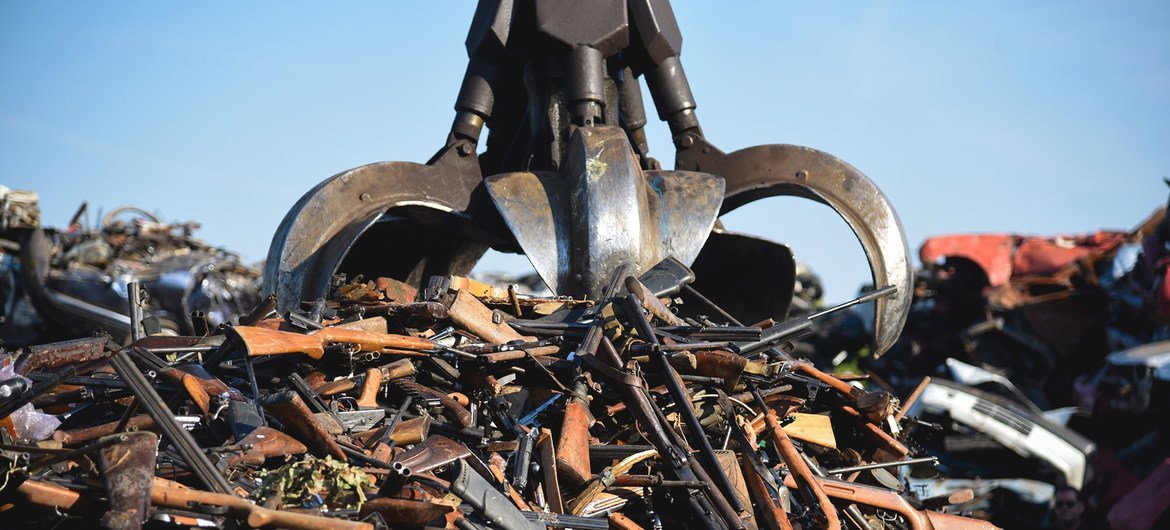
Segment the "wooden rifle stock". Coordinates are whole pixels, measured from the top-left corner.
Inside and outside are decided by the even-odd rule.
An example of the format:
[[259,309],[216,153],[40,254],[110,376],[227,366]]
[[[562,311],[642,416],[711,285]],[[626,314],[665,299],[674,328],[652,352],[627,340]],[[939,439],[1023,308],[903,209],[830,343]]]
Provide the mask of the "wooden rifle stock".
[[349,461],[347,456],[336,441],[317,420],[301,398],[294,392],[290,390],[271,395],[264,399],[262,404],[265,410],[281,422],[286,428],[291,433],[304,443],[318,457],[331,456],[342,461]]
[[744,357],[722,350],[706,350],[695,352],[696,368],[695,373],[701,375],[720,378],[724,380],[723,389],[731,393],[738,384],[740,378],[748,364],[748,360]]
[[406,499],[389,497],[382,497],[368,501],[362,505],[361,512],[364,516],[374,512],[380,513],[386,521],[391,521],[397,525],[415,527],[434,526],[428,524],[448,515],[458,511],[456,506],[441,501],[443,499],[427,500]]
[[645,530],[630,518],[619,512],[616,512],[609,515],[608,520],[610,530]]
[[[315,392],[324,397],[331,396],[352,390],[360,384],[364,385],[366,375],[356,377],[339,379],[334,381],[310,385]],[[411,359],[400,359],[391,363],[375,368],[381,373],[382,382],[412,376],[417,372]]]
[[82,511],[94,507],[92,502],[86,497],[82,497],[78,492],[51,482],[29,479],[21,483],[17,489],[29,503],[39,506],[53,508],[58,510],[71,512]]
[[488,342],[498,344],[527,339],[506,323],[502,322],[497,323],[493,321],[491,310],[471,294],[464,290],[458,290],[449,308],[449,316],[455,323],[471,332]]
[[365,375],[360,394],[356,401],[357,405],[366,409],[378,407],[377,396],[381,388],[383,381],[383,375],[381,371],[376,368],[369,368]]
[[227,394],[231,400],[244,401],[244,396],[237,390],[228,386],[222,381],[208,373],[201,365],[192,364],[176,367],[170,367],[160,370],[159,374],[183,388],[195,404],[206,414],[210,412],[210,406],[211,396],[218,396]]
[[571,485],[581,484],[589,480],[592,475],[590,467],[589,452],[589,429],[591,420],[587,405],[577,398],[570,398],[564,409],[564,418],[556,447],[556,466],[559,476]]
[[244,346],[249,356],[259,356],[298,353],[304,354],[314,359],[320,359],[324,353],[324,347],[320,338],[295,333],[249,326],[227,326],[224,331],[229,335],[239,339]]
[[109,509],[102,517],[101,521],[103,528],[118,529],[140,529],[145,522],[150,508],[150,494],[157,456],[158,437],[152,433],[136,432],[112,436],[119,442],[103,448],[99,452],[97,461],[102,472],[102,479],[106,486]]
[[260,426],[238,442],[242,445],[251,445],[250,449],[233,454],[229,461],[229,465],[243,464],[252,465],[261,465],[269,458],[284,455],[295,455],[307,452],[306,446],[299,441],[282,432],[267,426]]

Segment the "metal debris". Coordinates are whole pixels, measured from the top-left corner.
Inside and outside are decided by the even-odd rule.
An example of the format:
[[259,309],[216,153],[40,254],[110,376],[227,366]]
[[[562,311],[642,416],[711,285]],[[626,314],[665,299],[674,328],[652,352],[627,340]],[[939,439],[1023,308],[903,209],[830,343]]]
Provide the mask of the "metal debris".
[[[203,336],[148,334],[123,347],[111,341],[82,341],[31,348],[4,360],[40,387],[13,386],[4,404],[29,403],[62,422],[57,429],[29,438],[10,427],[0,431],[7,482],[2,492],[17,503],[6,516],[31,524],[84,527],[99,519],[108,528],[246,525],[300,529],[415,527],[472,528],[657,528],[669,525],[732,529],[811,527],[993,527],[985,522],[921,510],[924,500],[888,481],[890,470],[931,466],[932,459],[915,458],[898,397],[857,387],[789,356],[783,349],[822,316],[804,316],[763,327],[721,321],[712,306],[701,321],[675,316],[672,305],[702,303],[683,289],[695,275],[674,265],[677,276],[614,274],[598,299],[537,298],[458,277],[436,277],[412,300],[388,300],[403,293],[391,280],[337,282],[329,297],[279,315],[269,299],[238,324],[222,326]],[[866,299],[891,295],[893,288],[877,290]],[[558,308],[547,315],[537,310],[551,302]]]

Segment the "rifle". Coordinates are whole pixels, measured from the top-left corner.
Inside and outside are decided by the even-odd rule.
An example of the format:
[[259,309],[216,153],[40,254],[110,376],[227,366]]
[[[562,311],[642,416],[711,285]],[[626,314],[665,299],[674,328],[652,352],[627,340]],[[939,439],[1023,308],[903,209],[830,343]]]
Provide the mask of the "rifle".
[[224,329],[228,335],[241,343],[250,357],[298,353],[304,354],[315,360],[322,359],[327,345],[336,344],[355,344],[359,351],[416,356],[435,350],[439,347],[430,340],[416,337],[333,327],[319,329],[310,334],[304,334],[247,326],[230,326]]
[[198,505],[224,508],[231,515],[245,521],[247,525],[253,528],[272,526],[294,530],[375,530],[372,524],[287,511],[270,510],[253,504],[247,500],[230,494],[222,494],[199,490],[179,488],[156,480],[151,491],[151,502],[156,505],[184,510],[190,510]]
[[626,273],[629,269],[629,265],[621,265],[613,273],[601,295],[601,302],[588,310],[585,316],[593,319],[578,346],[567,358],[573,362],[573,389],[565,406],[563,420],[557,444],[556,458],[558,477],[562,476],[572,485],[581,484],[590,479],[591,473],[589,453],[590,429],[594,422],[587,400],[588,385],[581,368],[582,357],[595,355],[600,345],[604,329],[604,321],[601,317],[602,309],[616,294]]

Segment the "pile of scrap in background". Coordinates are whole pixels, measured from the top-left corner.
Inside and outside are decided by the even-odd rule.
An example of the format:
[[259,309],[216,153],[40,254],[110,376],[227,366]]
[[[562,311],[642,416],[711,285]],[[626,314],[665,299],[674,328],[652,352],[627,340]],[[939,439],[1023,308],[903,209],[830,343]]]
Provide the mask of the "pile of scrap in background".
[[149,313],[145,328],[152,332],[186,335],[201,334],[221,323],[236,320],[259,302],[260,271],[242,263],[239,256],[193,237],[198,222],[168,223],[137,207],[121,207],[102,216],[96,227],[86,227],[87,205],[83,204],[64,228],[41,228],[37,194],[0,188],[0,344],[12,347],[90,335],[99,329],[112,335],[115,340],[124,343],[130,334],[130,318],[127,312],[127,283],[141,282],[149,297],[145,303]]

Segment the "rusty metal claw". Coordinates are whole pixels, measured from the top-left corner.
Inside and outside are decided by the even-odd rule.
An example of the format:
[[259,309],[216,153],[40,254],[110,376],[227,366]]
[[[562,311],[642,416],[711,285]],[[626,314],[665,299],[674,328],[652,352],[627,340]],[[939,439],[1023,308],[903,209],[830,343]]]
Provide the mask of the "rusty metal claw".
[[384,162],[365,165],[334,175],[307,192],[288,212],[273,237],[264,271],[266,292],[276,294],[281,312],[294,308],[302,300],[312,300],[325,295],[332,276],[337,272],[364,273],[369,277],[389,276],[407,279],[416,285],[431,274],[467,274],[491,242],[500,238],[485,228],[500,225],[493,208],[484,196],[478,159],[472,143],[461,140],[441,150],[430,163]]
[[804,146],[777,144],[757,146],[725,154],[701,137],[692,136],[677,153],[676,168],[722,175],[727,185],[721,215],[752,201],[771,196],[795,196],[807,198],[828,205],[846,221],[863,246],[869,262],[875,286],[894,285],[898,290],[894,296],[877,300],[874,325],[875,343],[874,354],[879,355],[889,349],[897,339],[908,315],[911,298],[911,266],[907,242],[899,219],[888,199],[875,183],[857,169],[828,153]]

